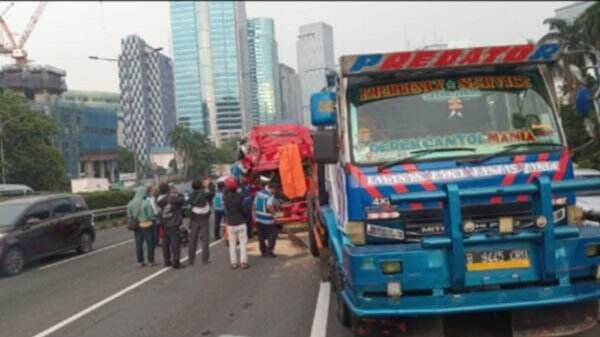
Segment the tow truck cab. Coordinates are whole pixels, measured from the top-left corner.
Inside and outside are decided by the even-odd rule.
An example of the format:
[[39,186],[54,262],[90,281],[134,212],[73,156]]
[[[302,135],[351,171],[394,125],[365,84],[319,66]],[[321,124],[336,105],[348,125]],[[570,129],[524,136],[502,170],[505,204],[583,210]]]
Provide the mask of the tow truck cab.
[[[574,180],[571,158],[558,113],[559,109],[549,68],[556,60],[561,48],[557,43],[536,44],[343,56],[340,60],[340,73],[328,77],[334,89],[314,94],[311,99],[312,122],[318,128],[314,135],[315,157],[325,178],[320,180],[321,199],[315,233],[325,233],[318,239],[331,254],[331,278],[342,308],[354,317],[428,316],[480,311],[524,309],[576,304],[585,311],[570,331],[579,331],[595,325],[600,295],[600,228],[582,226],[581,211],[575,204],[575,191],[600,188],[600,179]],[[547,329],[547,321],[540,326]]]

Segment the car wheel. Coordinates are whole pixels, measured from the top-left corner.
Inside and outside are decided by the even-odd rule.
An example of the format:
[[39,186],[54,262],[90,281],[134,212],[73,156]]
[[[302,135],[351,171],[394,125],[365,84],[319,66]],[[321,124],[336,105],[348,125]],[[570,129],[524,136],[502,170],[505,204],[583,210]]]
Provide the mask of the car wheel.
[[79,244],[76,250],[78,254],[84,254],[90,252],[93,248],[93,240],[91,235],[89,232],[85,232],[80,236],[79,243]]
[[7,250],[3,259],[2,260],[2,264],[1,268],[3,273],[6,275],[11,276],[19,274],[23,270],[25,263],[25,256],[22,249],[16,247],[12,247]]

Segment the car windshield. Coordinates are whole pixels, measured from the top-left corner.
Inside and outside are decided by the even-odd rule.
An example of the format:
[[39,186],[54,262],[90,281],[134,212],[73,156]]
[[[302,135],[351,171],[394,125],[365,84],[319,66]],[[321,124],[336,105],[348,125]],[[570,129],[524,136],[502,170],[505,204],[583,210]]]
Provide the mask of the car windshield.
[[11,203],[9,204],[0,204],[0,227],[5,227],[14,226],[29,204],[25,203]]
[[[349,102],[353,159],[357,163],[362,164],[390,162],[422,150],[433,150],[422,156],[417,156],[416,160],[435,158],[452,158],[462,156],[487,155],[504,149],[506,145],[517,143],[561,143],[560,133],[555,120],[545,85],[537,71],[497,74],[473,74],[460,76],[427,78],[400,82],[383,82],[371,81],[349,87]],[[458,151],[447,151],[454,146]],[[464,151],[465,147],[475,149],[470,151]],[[527,151],[531,149],[518,148],[516,150]]]

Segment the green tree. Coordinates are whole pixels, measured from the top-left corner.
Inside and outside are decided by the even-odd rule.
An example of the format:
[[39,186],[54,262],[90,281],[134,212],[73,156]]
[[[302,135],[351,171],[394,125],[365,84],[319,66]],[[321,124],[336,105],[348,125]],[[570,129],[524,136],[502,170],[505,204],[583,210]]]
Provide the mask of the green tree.
[[228,164],[232,163],[237,160],[238,148],[238,143],[241,139],[236,137],[237,138],[232,138],[227,140],[222,144],[220,148],[217,148],[217,162],[223,164]]
[[170,134],[171,141],[176,150],[182,155],[183,161],[182,175],[186,178],[192,179],[198,176],[207,174],[211,166],[219,161],[219,157],[223,156],[216,147],[205,134],[190,130],[186,125],[178,125]]
[[600,49],[600,2],[596,2],[591,6],[583,13],[576,19],[575,24],[581,32],[583,37],[582,37],[585,42],[595,47],[596,48]]
[[5,123],[2,136],[5,150],[5,164],[7,182],[26,184],[37,190],[64,190],[67,185],[64,169],[64,163],[62,153],[56,147],[51,144],[51,139],[59,132],[59,125],[50,117],[32,108],[24,97],[18,95],[9,90],[3,90],[0,94],[0,123]]
[[117,151],[118,163],[118,167],[121,172],[134,172],[135,168],[135,161],[133,152],[123,147],[119,146]]
[[584,61],[582,54],[573,54],[571,52],[583,49],[585,44],[585,38],[579,25],[575,24],[571,24],[562,19],[556,18],[549,18],[544,21],[544,24],[548,24],[551,32],[542,37],[541,42],[552,40],[559,41],[563,46],[560,57],[561,67],[554,67],[554,70],[565,80],[565,84],[563,88],[563,94],[567,95],[568,100],[570,104],[574,104],[575,93],[578,87],[577,81],[567,69],[570,63],[582,68]]

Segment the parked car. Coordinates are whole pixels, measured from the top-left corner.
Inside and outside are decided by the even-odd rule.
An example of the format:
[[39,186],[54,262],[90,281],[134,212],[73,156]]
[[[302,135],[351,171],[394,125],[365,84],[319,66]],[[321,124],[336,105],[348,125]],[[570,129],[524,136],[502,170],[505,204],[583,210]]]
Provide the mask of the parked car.
[[0,184],[0,197],[8,197],[28,195],[33,194],[34,192],[32,188],[26,185],[18,184]]
[[58,253],[74,250],[81,254],[91,251],[95,237],[94,218],[85,201],[81,196],[70,194],[49,194],[20,197],[0,202],[0,271],[7,275],[15,275],[21,272],[26,263]]
[[[586,191],[581,191],[576,194],[577,197],[576,202],[583,209],[586,219],[584,222],[585,225],[600,225],[600,190],[588,190]],[[574,169],[574,175],[576,179],[591,178],[600,178],[600,171],[593,169]]]

